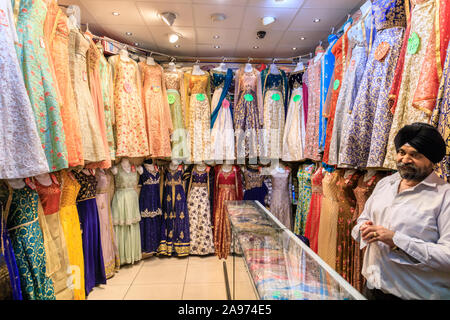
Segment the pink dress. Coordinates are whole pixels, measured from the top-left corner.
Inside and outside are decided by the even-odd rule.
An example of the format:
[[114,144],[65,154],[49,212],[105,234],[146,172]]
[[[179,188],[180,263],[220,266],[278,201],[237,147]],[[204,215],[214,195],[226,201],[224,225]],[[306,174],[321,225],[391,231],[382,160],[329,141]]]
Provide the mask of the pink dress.
[[319,167],[315,172],[311,178],[312,186],[312,192],[310,205],[306,223],[305,228],[305,236],[309,239],[310,243],[310,247],[316,254],[318,251],[318,235],[320,219],[320,215],[322,199],[323,195],[322,184],[323,174],[322,172],[323,168]]

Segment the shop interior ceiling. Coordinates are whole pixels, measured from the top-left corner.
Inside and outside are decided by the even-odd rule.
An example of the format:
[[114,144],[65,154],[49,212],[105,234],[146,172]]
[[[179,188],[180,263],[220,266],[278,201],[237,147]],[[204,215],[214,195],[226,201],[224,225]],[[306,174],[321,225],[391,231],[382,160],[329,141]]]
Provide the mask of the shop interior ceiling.
[[[131,0],[58,0],[61,5],[78,5],[81,10],[81,23],[88,26],[90,31],[99,36],[105,36],[124,43],[174,56],[199,57],[271,58],[271,57],[284,58],[312,53],[321,40],[326,46],[326,40],[333,28],[339,28],[346,20],[348,15],[353,13],[367,0],[160,0],[137,1]],[[172,12],[176,14],[176,18],[171,27],[160,18],[163,12]],[[264,26],[261,19],[267,16],[275,17],[275,22]],[[179,34],[179,40],[175,43],[169,43],[169,35],[174,33]],[[215,14],[224,14],[225,20],[214,21],[211,16]],[[266,35],[262,40],[257,37],[257,31],[265,31]],[[313,21],[320,18],[319,22]]]

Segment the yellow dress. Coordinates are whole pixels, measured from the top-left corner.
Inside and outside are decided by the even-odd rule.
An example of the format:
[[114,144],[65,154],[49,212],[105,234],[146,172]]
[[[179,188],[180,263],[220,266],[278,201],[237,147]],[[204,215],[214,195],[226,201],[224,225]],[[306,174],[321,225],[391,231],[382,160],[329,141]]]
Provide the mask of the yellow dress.
[[74,300],[85,300],[84,268],[84,260],[82,242],[81,230],[76,203],[76,198],[80,189],[80,184],[65,171],[61,171],[62,183],[62,189],[60,209],[60,218],[66,242],[72,274],[73,274],[74,296]]
[[210,160],[211,139],[210,130],[210,83],[209,74],[206,73],[202,75],[194,75],[190,74],[187,88],[189,105],[187,112],[187,118],[191,157],[191,162],[200,162]]
[[424,111],[418,109],[412,106],[414,95],[419,84],[419,77],[426,55],[427,48],[435,21],[435,0],[411,0],[415,5],[412,11],[410,38],[415,33],[419,36],[420,42],[417,52],[413,54],[406,52],[401,85],[398,96],[398,100],[394,115],[393,122],[390,131],[386,156],[383,167],[392,169],[396,169],[396,151],[394,141],[396,135],[400,129],[406,125],[416,122],[429,122],[429,115]]

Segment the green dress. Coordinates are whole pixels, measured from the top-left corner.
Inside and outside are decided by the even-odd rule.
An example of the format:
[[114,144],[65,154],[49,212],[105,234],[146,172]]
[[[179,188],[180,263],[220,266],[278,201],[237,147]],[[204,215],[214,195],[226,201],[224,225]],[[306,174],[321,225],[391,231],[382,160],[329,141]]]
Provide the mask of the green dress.
[[11,206],[7,218],[7,226],[19,271],[22,293],[24,299],[31,300],[55,300],[54,286],[51,278],[46,275],[46,253],[44,247],[44,241],[38,218],[38,193],[27,185],[23,188],[13,190]]
[[296,214],[295,220],[294,231],[295,235],[304,235],[305,231],[305,227],[310,204],[311,196],[311,176],[313,172],[314,168],[314,164],[306,165],[300,166],[297,174],[298,182],[298,194]]

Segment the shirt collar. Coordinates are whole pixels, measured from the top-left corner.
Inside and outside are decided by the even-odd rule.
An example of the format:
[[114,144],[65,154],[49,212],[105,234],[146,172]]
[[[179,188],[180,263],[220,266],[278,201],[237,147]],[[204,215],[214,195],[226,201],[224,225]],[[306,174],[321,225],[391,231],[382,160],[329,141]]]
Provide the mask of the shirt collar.
[[[420,185],[424,185],[435,188],[437,187],[437,182],[439,178],[435,173],[434,171],[422,181],[414,187],[413,186],[414,189]],[[395,183],[396,182],[403,180],[402,179],[399,173],[397,171],[396,173],[392,175],[392,178],[390,182],[391,185]]]

